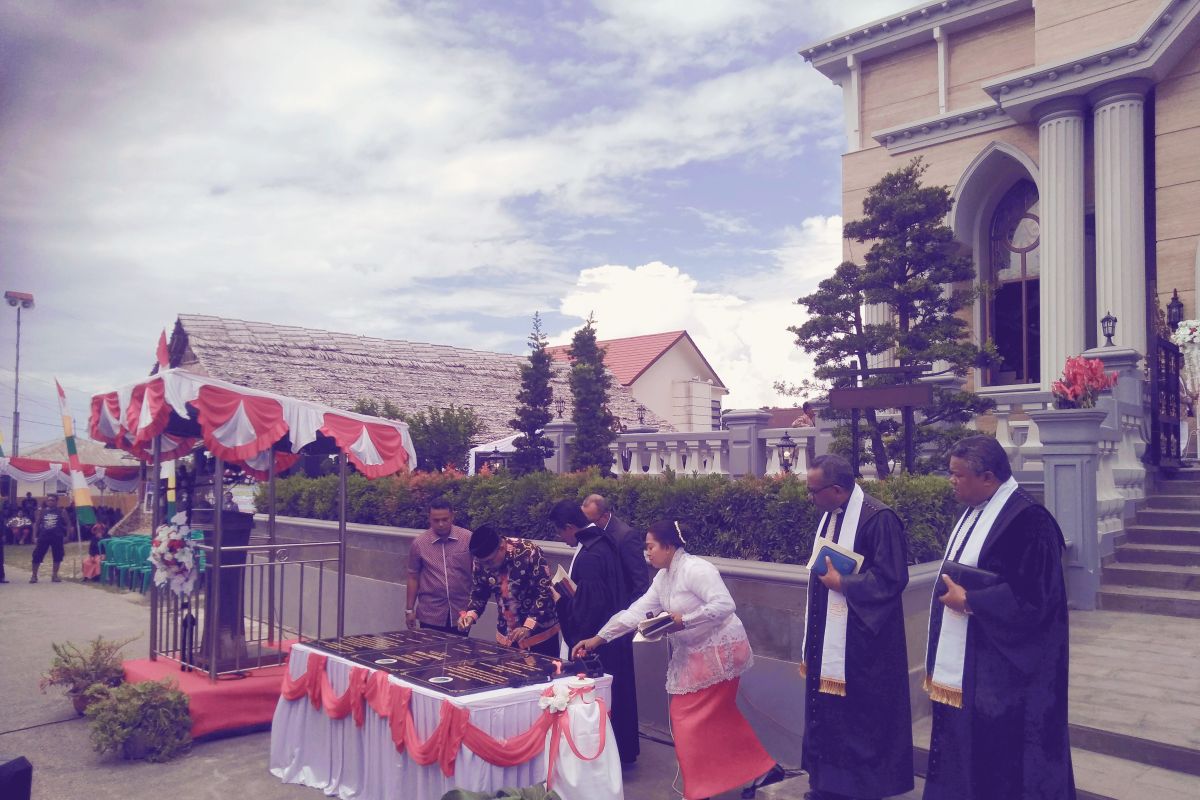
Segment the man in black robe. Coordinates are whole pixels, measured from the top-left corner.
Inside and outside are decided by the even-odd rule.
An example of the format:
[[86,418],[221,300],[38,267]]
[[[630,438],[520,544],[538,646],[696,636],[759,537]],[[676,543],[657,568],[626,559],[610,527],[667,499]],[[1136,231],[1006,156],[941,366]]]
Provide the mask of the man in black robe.
[[[568,576],[575,587],[573,595],[560,584],[555,587],[558,593],[557,608],[563,638],[569,654],[578,642],[596,635],[612,615],[624,608],[625,585],[619,553],[613,541],[596,526],[589,522],[577,502],[562,500],[552,509],[551,519],[564,543],[577,548]],[[634,667],[630,637],[619,637],[596,650],[606,672],[612,675],[611,704],[611,721],[622,764],[629,765],[636,761],[640,751]]]
[[598,494],[593,494],[586,497],[581,507],[588,520],[602,530],[616,544],[621,560],[626,587],[626,593],[622,601],[622,608],[626,608],[648,591],[652,579],[651,570],[645,558],[645,531],[637,532],[613,513],[606,498]]
[[[827,561],[824,574],[810,573],[804,656],[800,671],[805,678],[805,723],[802,767],[809,773],[812,790],[805,796],[814,800],[876,798],[905,793],[913,788],[912,743],[907,654],[901,596],[909,578],[904,527],[894,511],[856,486],[850,464],[838,455],[827,455],[815,459],[806,476],[810,500],[823,512],[820,535],[861,555],[864,561],[856,574],[842,574]],[[835,620],[845,618],[844,637],[839,634]],[[819,552],[822,542],[816,539],[813,553]]]
[[[1068,617],[1062,564],[1063,536],[1051,513],[1016,485],[1004,449],[991,437],[975,436],[962,440],[951,450],[950,473],[957,499],[968,506],[950,539],[938,590],[932,603],[927,660],[927,685],[935,702],[925,800],[1072,800],[1075,796],[1067,722],[1068,690]],[[954,631],[965,631],[965,643]]]

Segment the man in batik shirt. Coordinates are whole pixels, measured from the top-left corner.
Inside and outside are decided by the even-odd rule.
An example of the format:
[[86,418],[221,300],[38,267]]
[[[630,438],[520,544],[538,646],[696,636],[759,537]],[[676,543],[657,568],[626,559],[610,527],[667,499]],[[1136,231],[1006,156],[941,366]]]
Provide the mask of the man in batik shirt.
[[460,629],[467,630],[476,622],[486,608],[489,598],[495,597],[497,605],[497,641],[502,644],[532,651],[553,657],[558,655],[558,641],[559,625],[554,604],[546,559],[541,549],[528,540],[501,538],[491,525],[483,525],[474,531],[470,543],[470,552],[474,559],[472,592],[468,606],[458,622]]

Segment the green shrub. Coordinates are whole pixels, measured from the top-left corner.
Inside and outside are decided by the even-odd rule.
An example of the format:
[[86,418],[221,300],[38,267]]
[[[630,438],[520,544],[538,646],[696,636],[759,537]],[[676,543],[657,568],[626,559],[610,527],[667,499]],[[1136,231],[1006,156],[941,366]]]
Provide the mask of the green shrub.
[[[638,530],[663,517],[682,521],[692,530],[688,549],[696,554],[793,564],[806,562],[820,515],[808,500],[804,479],[793,475],[777,477],[676,476],[603,478],[595,471],[565,474],[539,472],[517,477],[503,471],[498,475],[466,477],[442,473],[418,473],[368,481],[360,475],[351,475],[347,484],[348,521],[413,528],[426,528],[429,502],[445,496],[454,505],[457,523],[469,529],[488,522],[511,534],[533,539],[558,539],[546,516],[556,500],[571,497],[581,500],[592,492],[604,495],[623,519]],[[908,526],[910,562],[918,563],[939,559],[959,508],[947,480],[939,476],[901,474],[882,481],[863,481],[863,489],[892,506]],[[277,514],[329,520],[337,519],[337,478],[294,476],[277,481]],[[259,491],[259,508],[265,511],[265,491]]]
[[116,753],[129,760],[143,759],[154,762],[166,761],[187,750],[191,744],[191,720],[187,698],[169,678],[159,682],[126,683],[111,689],[98,683],[86,692],[93,701],[85,711],[90,720],[90,735],[93,746],[99,753]]

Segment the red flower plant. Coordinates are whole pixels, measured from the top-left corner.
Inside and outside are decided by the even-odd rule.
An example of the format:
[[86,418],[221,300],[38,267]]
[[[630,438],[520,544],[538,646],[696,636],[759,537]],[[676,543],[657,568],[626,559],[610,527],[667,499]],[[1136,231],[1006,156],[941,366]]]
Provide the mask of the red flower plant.
[[1056,381],[1051,385],[1056,408],[1091,408],[1095,406],[1099,393],[1116,386],[1118,373],[1105,373],[1103,362],[1097,359],[1088,359],[1081,356],[1075,356],[1067,359],[1061,380]]

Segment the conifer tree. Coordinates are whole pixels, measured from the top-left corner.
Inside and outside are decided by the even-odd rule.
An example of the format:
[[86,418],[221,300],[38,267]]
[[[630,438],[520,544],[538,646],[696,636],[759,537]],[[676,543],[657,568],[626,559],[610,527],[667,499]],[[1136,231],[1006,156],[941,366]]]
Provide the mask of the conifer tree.
[[509,421],[509,426],[522,434],[514,440],[515,453],[508,463],[509,470],[517,474],[525,474],[545,469],[545,460],[554,454],[554,443],[542,432],[552,418],[550,410],[552,391],[550,387],[551,369],[551,358],[546,349],[546,338],[543,332],[539,314],[534,313],[532,330],[529,338],[530,352],[528,364],[520,364],[521,388],[517,396],[518,404],[515,418]]
[[573,395],[573,420],[577,426],[571,458],[571,469],[577,472],[596,465],[603,474],[608,474],[612,463],[612,454],[609,447],[616,437],[613,427],[614,418],[607,406],[611,378],[604,365],[605,350],[597,344],[594,319],[590,314],[586,323],[573,337],[570,352],[572,363],[569,382]]
[[[861,218],[845,224],[844,238],[871,245],[861,266],[842,264],[837,274],[849,276],[848,267],[857,271],[853,281],[842,280],[842,288],[823,282],[821,291],[798,300],[813,316],[793,331],[801,348],[818,356],[818,376],[827,375],[832,369],[865,365],[866,356],[890,351],[900,366],[941,363],[941,373],[962,377],[973,367],[994,358],[994,348],[989,342],[983,349],[971,342],[969,324],[959,315],[978,295],[973,283],[976,272],[970,255],[963,252],[945,221],[953,202],[947,186],[924,186],[920,181],[927,167],[918,157],[905,166],[887,174],[868,190]],[[904,424],[913,428],[917,446],[943,438],[956,438],[966,420],[993,407],[994,403],[973,393],[935,385],[931,405],[904,413]],[[884,442],[885,426],[868,418],[868,430],[875,446],[878,474],[887,475],[887,461],[899,458],[904,447],[898,436]],[[886,304],[891,312],[889,322],[875,326],[863,326],[860,315],[849,315],[843,305]],[[895,384],[912,380],[899,374],[872,378],[872,385]],[[827,289],[842,300],[831,309],[822,290]],[[881,457],[880,444],[886,445],[886,456]],[[855,336],[866,339],[855,344]]]

